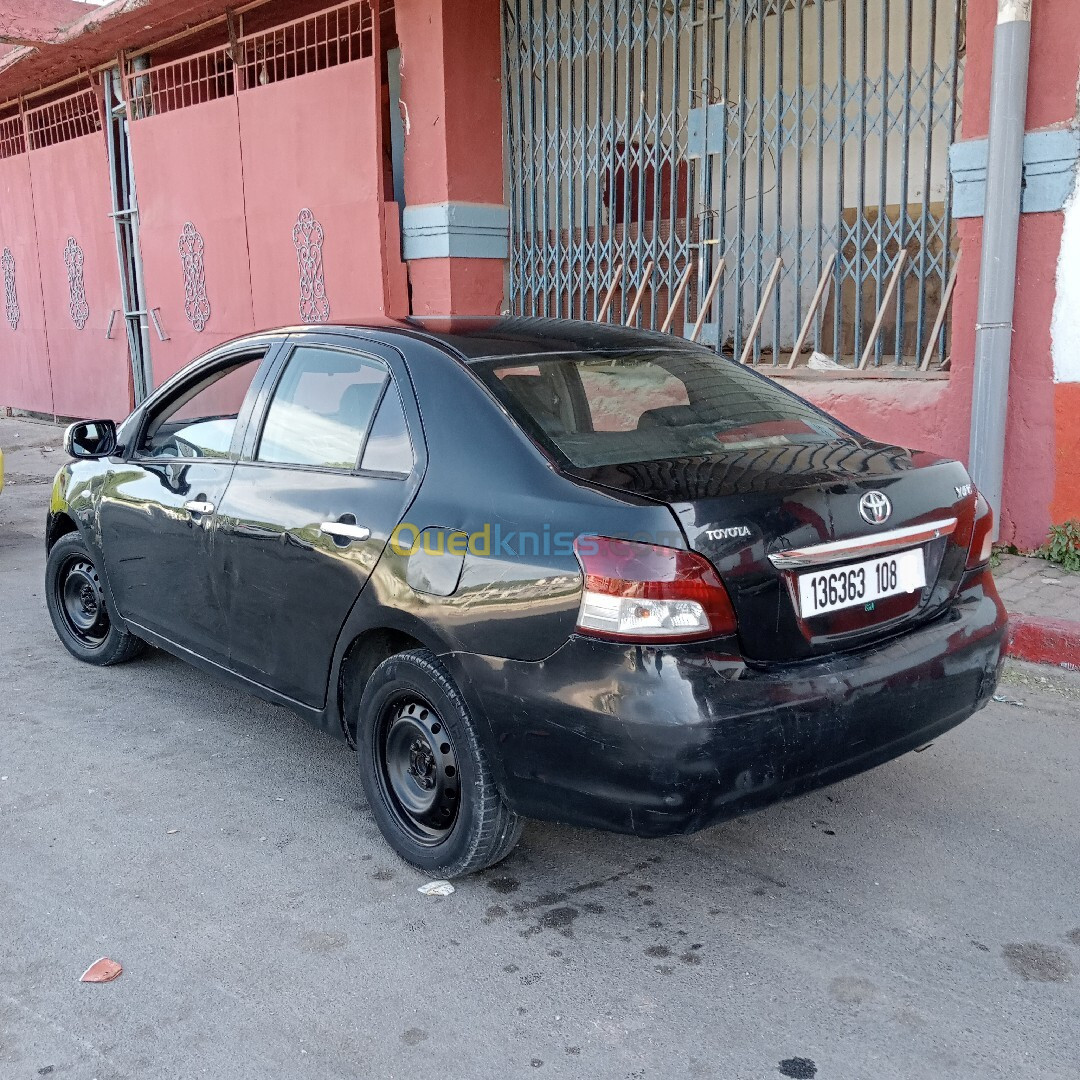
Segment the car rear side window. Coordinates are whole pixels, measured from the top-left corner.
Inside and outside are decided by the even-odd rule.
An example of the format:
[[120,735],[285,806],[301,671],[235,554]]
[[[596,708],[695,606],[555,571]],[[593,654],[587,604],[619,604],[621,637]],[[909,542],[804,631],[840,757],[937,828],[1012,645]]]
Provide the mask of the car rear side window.
[[365,445],[361,465],[366,470],[407,475],[412,471],[414,460],[413,450],[399,392],[395,384],[391,381],[380,404]]
[[301,345],[293,351],[274,391],[259,441],[256,459],[263,462],[346,469],[356,468],[362,445],[389,376],[387,368],[380,361],[349,351]]
[[729,451],[789,444],[825,443],[845,437],[847,432],[811,406],[737,364],[705,352],[651,350],[636,352],[558,354],[536,360],[490,360],[472,363],[471,368],[501,400],[514,418],[539,444],[581,468],[681,457],[709,456]]

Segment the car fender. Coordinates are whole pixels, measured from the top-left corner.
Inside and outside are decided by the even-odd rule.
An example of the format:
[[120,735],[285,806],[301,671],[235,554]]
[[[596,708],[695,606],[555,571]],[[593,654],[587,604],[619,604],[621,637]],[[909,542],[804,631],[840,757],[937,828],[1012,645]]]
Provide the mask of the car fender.
[[46,521],[46,551],[50,550],[54,543],[72,530],[60,527],[61,518],[65,518],[71,522],[91,553],[98,568],[106,609],[111,620],[125,630],[128,625],[117,609],[105,565],[98,510],[107,464],[95,462],[69,462],[59,469],[53,481]]
[[476,735],[487,755],[498,789],[505,794],[505,766],[497,749],[490,721],[461,660],[465,653],[458,644],[416,613],[385,603],[388,592],[395,593],[409,586],[397,576],[392,562],[384,557],[377,565],[366,586],[354,604],[338,638],[331,667],[326,704],[318,725],[330,733],[343,737],[352,745],[348,722],[343,710],[344,687],[342,678],[343,666],[350,648],[357,639],[367,633],[380,630],[395,631],[411,636],[439,658],[462,694],[476,723]]

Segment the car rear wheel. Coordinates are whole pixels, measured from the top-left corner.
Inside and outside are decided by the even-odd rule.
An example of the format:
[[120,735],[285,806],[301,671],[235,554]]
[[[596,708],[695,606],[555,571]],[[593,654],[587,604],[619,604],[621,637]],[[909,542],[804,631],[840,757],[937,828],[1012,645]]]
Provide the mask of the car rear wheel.
[[386,840],[403,859],[426,873],[450,878],[470,874],[495,864],[507,856],[518,841],[524,821],[508,808],[499,794],[469,711],[447,671],[429,651],[418,649],[394,655],[379,665],[369,678],[361,700],[357,742],[362,782],[375,819]]
[[103,585],[93,556],[78,533],[69,533],[57,541],[49,552],[46,570],[46,598],[49,614],[57,634],[70,653],[80,660],[97,665],[110,665],[130,660],[142,650],[143,642],[111,621],[105,601]]

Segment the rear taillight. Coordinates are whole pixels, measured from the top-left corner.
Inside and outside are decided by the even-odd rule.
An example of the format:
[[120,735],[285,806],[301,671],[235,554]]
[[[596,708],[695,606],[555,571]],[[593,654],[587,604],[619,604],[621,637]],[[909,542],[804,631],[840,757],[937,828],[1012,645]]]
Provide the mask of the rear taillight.
[[993,510],[980,492],[977,496],[973,532],[966,565],[967,569],[974,569],[987,563],[991,556],[994,534],[994,521]]
[[736,631],[735,614],[728,595],[713,566],[705,558],[693,552],[648,544],[595,536],[583,536],[575,540],[575,549],[585,580],[577,627],[584,634],[624,641],[684,642],[728,635]]

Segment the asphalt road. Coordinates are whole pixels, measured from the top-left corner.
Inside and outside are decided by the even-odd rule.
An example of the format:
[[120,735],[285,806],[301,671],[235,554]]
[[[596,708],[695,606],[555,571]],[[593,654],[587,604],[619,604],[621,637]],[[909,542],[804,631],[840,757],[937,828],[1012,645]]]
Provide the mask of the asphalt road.
[[[206,1077],[255,1080],[396,1077],[447,1080],[558,1077],[750,1080],[815,1076],[821,1079],[1077,1077],[1080,1062],[1080,683],[1034,669],[1015,670],[1002,691],[1022,704],[995,704],[928,749],[843,784],[692,837],[648,842],[534,823],[507,862],[439,899],[417,893],[425,879],[393,857],[373,826],[345,747],[271,707],[156,652],[127,666],[101,670],[71,660],[54,636],[42,602],[42,536],[48,486],[27,482],[59,464],[54,431],[6,421],[0,427],[12,482],[0,497],[0,1080]],[[123,975],[107,985],[80,984],[82,970],[103,954],[123,963]]]

